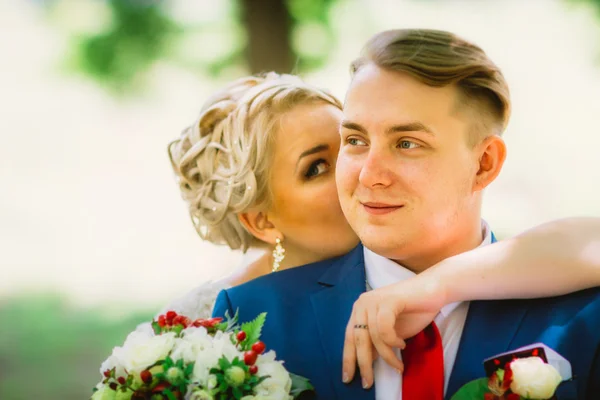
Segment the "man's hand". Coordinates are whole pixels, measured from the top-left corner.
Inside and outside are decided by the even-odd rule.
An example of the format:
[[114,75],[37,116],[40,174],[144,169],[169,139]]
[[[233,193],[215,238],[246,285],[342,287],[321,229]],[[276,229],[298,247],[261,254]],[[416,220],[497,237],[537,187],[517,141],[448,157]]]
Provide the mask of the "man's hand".
[[442,285],[438,282],[430,280],[425,274],[391,285],[365,293],[355,302],[352,313],[346,329],[343,357],[343,381],[347,383],[351,381],[355,374],[358,365],[364,389],[371,387],[374,381],[373,368],[373,363],[377,357],[381,357],[399,373],[403,373],[403,362],[396,357],[394,348],[404,349],[406,339],[415,335],[431,323],[445,302],[445,297]]

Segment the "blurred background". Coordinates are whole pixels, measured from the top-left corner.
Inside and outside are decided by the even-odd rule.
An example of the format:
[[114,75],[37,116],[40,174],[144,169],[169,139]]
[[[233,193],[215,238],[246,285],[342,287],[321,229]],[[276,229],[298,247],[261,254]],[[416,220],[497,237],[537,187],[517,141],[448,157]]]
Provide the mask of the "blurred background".
[[422,27],[450,30],[481,45],[503,70],[511,86],[514,111],[506,136],[510,154],[500,177],[487,192],[484,214],[499,237],[508,237],[542,222],[567,216],[600,215],[600,99],[600,0],[479,1],[427,0],[0,0],[0,107],[0,186],[0,399],[80,399],[89,397],[98,379],[100,363],[137,324],[151,317],[162,305],[203,282],[230,273],[242,255],[202,242],[194,232],[167,159],[166,144],[196,117],[200,106],[211,92],[228,81],[250,73],[271,70],[296,73],[343,98],[349,79],[348,67],[370,35],[387,28]]

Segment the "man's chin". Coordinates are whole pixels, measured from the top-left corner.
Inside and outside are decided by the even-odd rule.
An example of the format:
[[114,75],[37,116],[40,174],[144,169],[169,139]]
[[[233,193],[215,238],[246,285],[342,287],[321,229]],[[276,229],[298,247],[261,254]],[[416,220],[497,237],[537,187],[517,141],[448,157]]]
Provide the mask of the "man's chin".
[[397,237],[392,239],[387,239],[380,236],[374,235],[368,235],[364,237],[361,237],[361,241],[364,246],[375,253],[384,257],[393,259],[398,258],[399,254],[403,246],[403,244],[399,242]]

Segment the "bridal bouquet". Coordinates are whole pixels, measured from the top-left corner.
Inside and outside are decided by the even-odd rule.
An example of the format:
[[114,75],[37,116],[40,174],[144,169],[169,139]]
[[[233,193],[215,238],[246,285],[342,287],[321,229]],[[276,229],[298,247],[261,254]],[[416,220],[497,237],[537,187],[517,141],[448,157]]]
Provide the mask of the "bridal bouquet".
[[185,316],[170,311],[151,322],[152,330],[131,332],[123,346],[114,348],[112,354],[101,366],[102,380],[94,390],[91,400],[126,400],[131,399],[164,400],[228,400],[293,399],[303,392],[313,388],[306,379],[290,374],[283,366],[282,361],[277,361],[273,351],[265,352],[266,345],[259,340],[266,314],[261,314],[253,321],[237,326],[237,315],[233,317],[192,320]]

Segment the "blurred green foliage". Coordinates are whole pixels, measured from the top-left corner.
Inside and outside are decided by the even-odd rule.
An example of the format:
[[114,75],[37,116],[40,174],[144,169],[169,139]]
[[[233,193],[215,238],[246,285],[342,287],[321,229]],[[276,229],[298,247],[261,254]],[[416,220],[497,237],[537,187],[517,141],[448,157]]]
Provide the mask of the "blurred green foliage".
[[[125,94],[145,86],[149,82],[147,72],[156,61],[163,60],[176,64],[192,71],[206,74],[213,78],[223,77],[223,72],[245,70],[249,73],[259,71],[249,71],[245,51],[248,39],[244,23],[244,4],[251,4],[253,0],[237,0],[201,1],[195,6],[182,0],[79,0],[79,4],[101,5],[108,8],[109,21],[100,28],[87,33],[71,32],[72,67],[79,72],[117,93]],[[300,74],[317,69],[326,63],[337,39],[332,28],[332,6],[341,0],[281,0],[286,6],[291,22],[288,40],[294,62],[292,73]],[[71,13],[72,4],[62,7],[55,7],[68,1],[64,0],[37,0],[49,9],[59,8],[66,18],[78,18],[77,13]],[[587,3],[596,8],[600,18],[600,0],[563,0],[570,3]],[[94,25],[98,22],[93,18],[89,18],[80,24]],[[216,8],[224,11],[215,12]]]
[[105,30],[97,34],[83,36],[76,40],[77,65],[84,71],[93,77],[112,86],[118,90],[134,83],[139,73],[145,71],[157,60],[162,57],[170,41],[175,39],[175,34],[178,29],[177,24],[167,16],[161,9],[161,3],[153,2],[148,5],[143,1],[108,0],[107,4],[111,9],[112,21]]
[[286,0],[288,11],[292,19],[291,46],[297,60],[295,73],[301,73],[319,68],[327,61],[328,55],[334,46],[335,40],[334,33],[331,26],[331,16],[330,11],[336,0]]
[[113,347],[122,344],[128,333],[140,323],[152,319],[153,312],[132,312],[125,318],[116,320],[105,315],[98,309],[78,309],[68,305],[64,300],[57,296],[47,295],[39,295],[35,297],[20,297],[5,301],[0,306],[0,320],[3,321],[0,337],[0,399],[13,400],[29,400],[33,399],[56,400],[79,400],[89,398],[93,388],[100,379],[99,369],[102,362],[110,353]]
[[[72,68],[117,93],[126,93],[141,87],[147,82],[149,69],[156,61],[163,60],[177,64],[192,71],[201,72],[217,78],[225,71],[234,67],[249,69],[244,53],[248,38],[243,25],[244,0],[223,0],[198,6],[176,0],[81,0],[77,7],[95,9],[104,8],[107,21],[97,26],[99,18],[92,17],[80,18],[66,0],[48,0],[42,3],[58,21],[58,25],[73,24],[70,20],[79,18],[77,30],[68,33],[70,41],[70,63]],[[291,22],[288,42],[295,61],[294,70],[285,72],[303,73],[320,67],[326,62],[335,42],[334,32],[331,28],[330,17],[331,6],[338,0],[280,0],[285,2]],[[56,13],[63,14],[57,18]]]
[[572,1],[584,3],[588,3],[596,7],[596,9],[600,17],[600,0],[570,0]]

